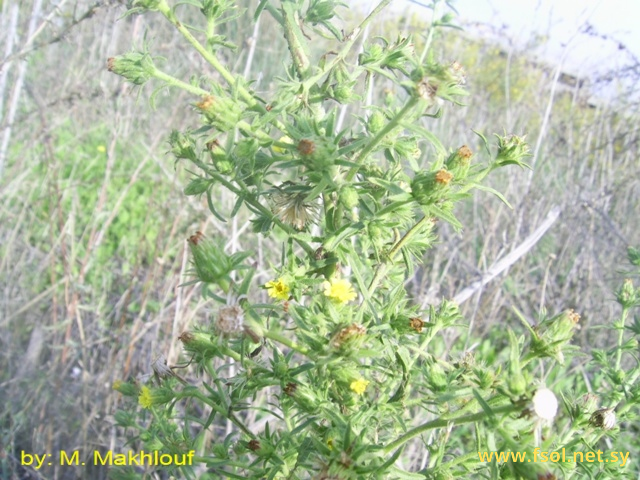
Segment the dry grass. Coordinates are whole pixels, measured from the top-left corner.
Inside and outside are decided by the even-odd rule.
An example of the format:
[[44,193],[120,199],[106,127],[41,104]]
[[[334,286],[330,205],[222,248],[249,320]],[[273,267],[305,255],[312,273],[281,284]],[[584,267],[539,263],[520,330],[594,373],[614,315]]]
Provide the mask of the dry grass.
[[[78,450],[87,457],[94,450],[115,450],[124,444],[123,432],[115,430],[112,416],[122,400],[110,389],[113,380],[147,374],[153,355],[164,351],[172,365],[181,359],[176,337],[192,323],[206,321],[206,309],[195,287],[179,287],[189,266],[184,239],[195,230],[226,238],[229,251],[256,248],[257,281],[264,283],[270,252],[280,251],[275,239],[261,240],[257,246],[247,242],[248,217],[239,216],[224,225],[209,215],[205,204],[181,195],[186,173],[166,154],[166,138],[171,129],[194,125],[187,97],[177,92],[159,92],[156,111],[151,111],[141,96],[105,71],[106,58],[141,44],[148,28],[154,49],[181,78],[210,73],[201,59],[186,51],[174,32],[151,17],[131,17],[116,22],[123,9],[117,2],[107,2],[85,17],[91,3],[81,0],[74,8],[64,3],[62,10],[42,10],[29,34],[32,3],[4,0],[0,31],[11,25],[13,9],[19,8],[13,62],[2,65],[6,72],[3,113],[16,101],[16,115],[0,124],[0,135],[10,135],[0,185],[0,478],[105,478],[106,471],[52,468],[43,474],[18,466],[20,450],[39,453]],[[637,114],[618,106],[585,109],[580,92],[554,93],[554,76],[515,54],[505,95],[505,69],[492,46],[450,39],[447,55],[468,65],[472,104],[462,109],[448,109],[443,118],[428,125],[452,149],[466,143],[480,150],[471,128],[488,134],[503,127],[518,134],[526,131],[536,151],[533,174],[518,170],[493,178],[493,185],[515,205],[512,211],[487,194],[477,195],[458,212],[467,229],[460,234],[441,227],[442,243],[429,254],[409,289],[418,302],[430,302],[459,293],[522,243],[556,204],[563,210],[560,219],[531,251],[476,294],[464,306],[475,336],[499,324],[513,322],[512,305],[533,320],[543,306],[553,311],[572,306],[582,313],[586,327],[612,318],[611,289],[618,283],[626,246],[640,243],[637,216],[640,200]],[[248,62],[253,25],[241,22],[227,33],[241,45],[239,56],[228,59],[237,72],[251,66],[259,90],[267,90],[283,54],[283,42],[263,24],[253,59]],[[231,198],[217,197],[222,211],[232,210]],[[599,341],[584,328],[585,346]],[[388,25],[369,37],[388,32]]]

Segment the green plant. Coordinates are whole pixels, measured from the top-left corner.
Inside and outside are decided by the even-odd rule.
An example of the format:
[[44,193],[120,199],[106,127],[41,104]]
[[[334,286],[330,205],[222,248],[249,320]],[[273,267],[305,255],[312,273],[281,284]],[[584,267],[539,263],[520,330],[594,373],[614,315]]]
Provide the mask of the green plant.
[[[193,106],[203,122],[199,130],[171,133],[170,146],[177,159],[186,161],[195,174],[184,193],[205,196],[212,214],[222,221],[248,210],[255,235],[269,236],[282,246],[278,265],[271,268],[271,280],[262,285],[271,301],[260,304],[249,251],[227,254],[222,243],[198,233],[189,238],[196,280],[203,283],[203,295],[221,303],[211,325],[180,334],[188,362],[195,366],[199,382],[187,383],[160,357],[152,366],[157,382],[146,385],[118,382],[113,388],[137,400],[143,411],[118,411],[117,424],[131,430],[144,450],[179,456],[194,451],[192,466],[169,463],[162,468],[197,478],[446,478],[474,474],[495,478],[551,478],[552,472],[583,477],[602,469],[609,478],[620,473],[620,462],[581,464],[491,460],[479,453],[517,451],[534,458],[541,452],[595,450],[603,437],[617,430],[614,411],[625,397],[618,417],[633,417],[638,369],[626,367],[621,354],[634,346],[624,339],[624,323],[630,309],[637,306],[637,292],[628,282],[618,296],[623,309],[617,346],[609,352],[594,352],[598,370],[588,371],[605,395],[584,397],[589,388],[568,365],[578,351],[570,344],[580,316],[571,310],[541,318],[534,328],[520,315],[526,336],[510,330],[495,337],[501,351],[486,343],[475,352],[462,350],[466,325],[456,305],[446,300],[421,312],[403,288],[426,251],[434,245],[438,220],[462,230],[453,208],[477,189],[501,195],[481,182],[495,169],[511,165],[523,166],[529,150],[523,138],[512,135],[498,136],[495,148],[480,134],[485,162],[475,161],[467,145],[449,151],[422,123],[437,121],[447,101],[458,106],[464,94],[464,72],[458,63],[440,63],[431,50],[436,30],[452,24],[446,3],[434,1],[432,21],[420,52],[415,52],[411,38],[364,40],[362,54],[354,50],[373,17],[391,1],[385,0],[352,32],[343,34],[335,18],[339,2],[282,0],[280,8],[261,0],[254,16],[270,14],[283,31],[292,61],[268,99],[252,90],[249,79],[232,73],[219,59],[219,52],[233,47],[215,28],[241,14],[230,1],[187,2],[203,14],[203,28],[187,26],[165,0],[135,0],[129,13],[158,12],[179,30],[192,47],[216,70],[219,81],[198,78],[186,83],[160,70],[147,48],[109,59],[109,69],[137,85],[159,79],[162,88],[179,87],[199,97]],[[359,104],[373,88],[373,78],[382,78],[398,90],[389,89],[383,105],[361,105],[362,111],[346,128],[339,128],[338,112],[346,105]],[[314,61],[309,46],[310,31],[336,39],[337,47]],[[219,188],[231,193],[236,203],[227,214],[213,200]],[[552,379],[561,384],[560,372],[567,372],[561,415]],[[445,332],[462,334],[452,345],[445,341]]]

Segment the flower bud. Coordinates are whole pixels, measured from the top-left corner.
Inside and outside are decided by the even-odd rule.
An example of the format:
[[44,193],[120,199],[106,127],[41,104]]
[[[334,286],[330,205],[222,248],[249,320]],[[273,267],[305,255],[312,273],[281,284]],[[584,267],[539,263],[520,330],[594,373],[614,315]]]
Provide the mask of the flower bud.
[[185,352],[197,354],[203,358],[211,358],[219,354],[219,349],[217,344],[210,333],[200,332],[183,332],[178,338],[183,344]]
[[494,164],[499,167],[514,164],[512,165],[526,166],[523,161],[525,157],[531,156],[529,152],[529,145],[525,142],[526,136],[520,137],[513,135],[505,136],[501,137],[497,135],[498,141],[498,152]]
[[632,308],[640,303],[640,299],[637,291],[634,287],[631,279],[625,279],[622,286],[616,293],[616,299],[619,304],[624,308],[628,309]]
[[427,375],[427,382],[431,390],[435,392],[442,392],[446,390],[449,382],[448,381],[447,376],[444,370],[439,363],[436,362],[428,368]]
[[578,323],[581,316],[573,310],[569,309],[549,319],[546,319],[533,329],[535,335],[532,339],[531,344],[531,351],[539,357],[550,357],[555,358],[559,363],[564,364],[564,356],[562,351],[566,344],[572,339],[574,332],[579,327]]
[[415,137],[401,137],[396,140],[393,146],[393,148],[398,155],[404,158],[417,159],[421,156],[422,153],[418,145],[417,141]]
[[198,157],[195,151],[195,143],[191,137],[175,130],[170,133],[169,142],[173,155],[178,159],[187,159],[193,161],[197,160]]
[[238,102],[232,99],[226,98],[221,94],[217,96],[209,95],[204,96],[202,100],[195,105],[204,116],[208,124],[213,126],[222,132],[226,132],[234,128],[241,118],[242,112]]
[[122,380],[116,380],[113,384],[112,388],[122,394],[122,395],[130,397],[137,396],[139,392],[139,387],[133,383],[125,382],[120,381]]
[[333,337],[331,342],[334,347],[338,349],[345,350],[350,349],[348,350],[356,351],[360,348],[366,339],[367,328],[362,325],[355,323],[340,329]]
[[197,178],[192,179],[188,185],[184,189],[184,194],[188,196],[200,195],[206,192],[208,188],[211,185],[212,181],[205,178],[199,177],[195,177]]
[[421,205],[425,206],[433,204],[444,197],[449,188],[449,185],[454,176],[444,168],[436,172],[419,172],[414,178],[411,183],[411,193],[414,199]]
[[375,110],[368,118],[366,127],[368,132],[373,135],[379,132],[384,126],[386,122],[386,118],[384,114],[379,110]]
[[135,52],[131,52],[126,54],[109,58],[107,63],[107,67],[109,71],[121,76],[134,85],[143,85],[156,74],[156,68],[151,57],[148,53]]
[[402,334],[411,334],[422,333],[425,323],[421,318],[417,317],[409,317],[405,315],[397,315],[391,320],[390,324],[393,329]]
[[338,102],[342,104],[347,104],[354,100],[355,96],[354,97],[353,84],[356,82],[345,82],[333,88],[332,98]]
[[324,137],[314,136],[315,137],[305,138],[300,140],[297,147],[298,151],[301,156],[304,163],[309,169],[323,173],[329,168],[333,166],[335,161],[336,146],[331,140]]
[[224,253],[222,246],[208,240],[201,234],[189,237],[188,244],[193,256],[193,262],[198,279],[203,282],[217,284],[226,292],[229,285],[229,275],[234,268],[232,259]]
[[466,178],[469,170],[471,158],[473,154],[469,147],[464,145],[451,154],[445,163],[446,167],[454,176],[458,182]]
[[339,200],[342,205],[349,210],[357,206],[359,202],[359,196],[357,190],[350,186],[345,186],[341,188],[339,195]]

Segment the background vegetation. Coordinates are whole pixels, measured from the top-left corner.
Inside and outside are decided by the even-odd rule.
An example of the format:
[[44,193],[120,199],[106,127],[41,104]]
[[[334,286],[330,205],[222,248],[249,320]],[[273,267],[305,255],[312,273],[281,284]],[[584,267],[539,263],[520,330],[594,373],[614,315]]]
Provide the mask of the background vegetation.
[[[180,357],[175,338],[192,323],[207,321],[208,309],[193,286],[179,288],[189,264],[185,239],[196,230],[224,238],[229,252],[257,247],[260,267],[279,246],[268,238],[256,246],[242,244],[249,218],[236,217],[227,224],[210,215],[205,202],[182,194],[188,175],[166,152],[168,132],[194,123],[190,99],[177,92],[158,91],[152,111],[134,90],[106,70],[106,58],[148,41],[180,78],[210,73],[202,60],[184,46],[178,35],[152,16],[119,18],[125,9],[118,1],[93,3],[81,0],[53,5],[35,2],[2,1],[1,34],[5,48],[0,61],[0,370],[0,478],[41,478],[39,472],[19,468],[16,452],[88,451],[119,448],[125,441],[111,418],[121,399],[111,387],[114,380],[148,374],[153,356],[163,351],[172,364]],[[408,289],[424,305],[455,296],[486,274],[495,263],[517,248],[557,205],[561,215],[537,245],[461,305],[464,316],[471,320],[472,348],[501,348],[509,340],[500,334],[502,324],[520,329],[511,306],[533,319],[543,307],[553,312],[572,307],[582,314],[579,341],[584,349],[604,345],[607,339],[597,327],[618,314],[612,292],[624,277],[626,246],[640,244],[637,216],[640,201],[637,106],[622,96],[607,104],[588,105],[587,87],[562,85],[554,69],[532,62],[525,52],[509,51],[455,30],[439,41],[443,56],[464,64],[471,93],[469,107],[448,110],[433,131],[445,144],[479,146],[471,128],[487,133],[501,125],[510,133],[526,133],[533,148],[532,173],[511,170],[489,179],[514,205],[513,211],[488,195],[477,195],[456,213],[467,228],[460,236],[443,224],[440,245],[429,252]],[[225,33],[243,48],[228,62],[257,80],[256,90],[269,89],[269,81],[283,69],[278,61],[286,55],[286,45],[266,21],[256,30],[243,16]],[[368,34],[391,37],[421,30],[424,17],[387,15]],[[103,478],[106,472],[56,468],[43,478]],[[215,200],[223,212],[232,210],[231,200],[220,194]],[[344,12],[345,24],[360,13]],[[271,279],[258,271],[258,280]]]

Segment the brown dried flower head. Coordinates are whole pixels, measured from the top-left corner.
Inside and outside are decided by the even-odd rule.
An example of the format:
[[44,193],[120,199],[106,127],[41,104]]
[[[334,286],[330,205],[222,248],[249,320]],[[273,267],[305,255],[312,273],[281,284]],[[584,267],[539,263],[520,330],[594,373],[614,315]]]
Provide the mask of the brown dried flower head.
[[311,155],[315,152],[316,148],[315,144],[312,140],[306,139],[302,139],[298,144],[298,150],[301,155],[307,156]]
[[436,174],[435,178],[436,182],[442,185],[446,185],[450,183],[450,182],[453,178],[453,175],[445,169],[440,169]]
[[417,317],[414,317],[410,318],[410,327],[418,333],[422,333],[424,325],[425,322],[421,319]]
[[244,320],[244,311],[239,305],[227,305],[220,308],[216,317],[214,327],[218,333],[224,336],[236,336],[243,332]]

